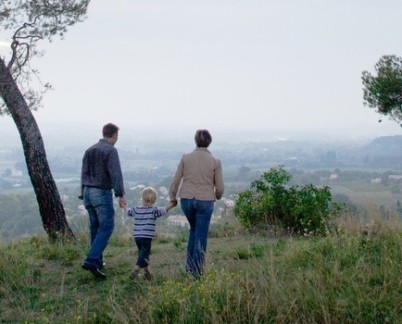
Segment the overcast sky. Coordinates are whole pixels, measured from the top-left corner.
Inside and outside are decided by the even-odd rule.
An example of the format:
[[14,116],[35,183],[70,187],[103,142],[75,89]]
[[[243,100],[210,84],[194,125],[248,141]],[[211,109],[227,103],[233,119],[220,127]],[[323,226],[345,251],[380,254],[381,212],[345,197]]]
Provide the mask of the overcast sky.
[[342,134],[371,133],[378,135],[399,134],[401,130],[396,123],[385,118],[379,123],[381,116],[363,105],[361,75],[364,70],[374,71],[374,65],[382,55],[391,54],[402,56],[402,0],[204,0],[188,1],[180,0],[93,0],[90,5],[87,20],[70,28],[64,40],[39,44],[47,53],[33,64],[40,70],[42,81],[52,83],[54,90],[46,95],[43,108],[34,114],[40,126],[51,123],[57,127],[67,120],[98,127],[110,121],[125,127],[129,125],[147,126],[150,134],[156,129],[208,128],[212,131],[255,129],[282,130],[338,130]]

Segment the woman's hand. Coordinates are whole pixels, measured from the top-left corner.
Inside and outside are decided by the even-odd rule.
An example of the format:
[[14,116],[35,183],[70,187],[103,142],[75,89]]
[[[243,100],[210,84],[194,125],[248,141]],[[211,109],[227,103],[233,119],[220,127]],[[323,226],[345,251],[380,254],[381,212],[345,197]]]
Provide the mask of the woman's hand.
[[173,200],[171,200],[166,208],[167,212],[168,211],[176,206],[177,206],[177,200],[175,199]]

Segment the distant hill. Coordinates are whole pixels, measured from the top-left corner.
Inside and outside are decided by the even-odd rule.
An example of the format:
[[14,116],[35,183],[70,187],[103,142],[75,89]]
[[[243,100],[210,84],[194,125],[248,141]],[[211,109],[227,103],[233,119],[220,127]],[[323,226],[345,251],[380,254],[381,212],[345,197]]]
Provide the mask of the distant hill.
[[367,153],[387,155],[397,156],[402,155],[402,135],[397,135],[393,136],[385,136],[376,138],[363,148]]

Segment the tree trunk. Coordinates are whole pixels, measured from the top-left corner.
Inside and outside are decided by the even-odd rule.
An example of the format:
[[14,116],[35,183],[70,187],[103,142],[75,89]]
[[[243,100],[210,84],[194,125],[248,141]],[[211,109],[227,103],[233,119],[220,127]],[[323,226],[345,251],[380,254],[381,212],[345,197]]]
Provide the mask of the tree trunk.
[[68,224],[65,213],[59,193],[49,167],[42,137],[38,126],[35,119],[14,79],[5,64],[4,60],[0,57],[0,95],[3,99],[18,129],[23,147],[26,162],[29,174],[36,196],[42,220],[43,226],[50,240],[54,241],[60,238],[74,239],[74,235]]

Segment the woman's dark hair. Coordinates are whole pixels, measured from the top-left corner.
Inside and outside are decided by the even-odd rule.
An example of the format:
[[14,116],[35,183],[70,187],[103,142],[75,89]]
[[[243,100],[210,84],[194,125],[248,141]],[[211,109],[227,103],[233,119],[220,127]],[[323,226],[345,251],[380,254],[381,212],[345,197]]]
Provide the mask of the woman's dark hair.
[[197,146],[197,147],[201,147],[206,148],[209,146],[212,141],[212,138],[208,130],[202,129],[201,130],[197,130],[195,136],[195,142]]
[[112,137],[113,135],[119,131],[119,127],[111,123],[109,123],[105,125],[104,124],[102,132],[103,136],[103,137],[108,138]]

